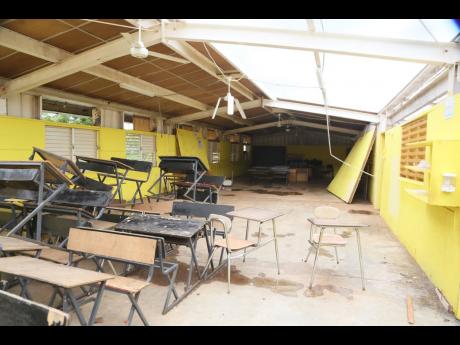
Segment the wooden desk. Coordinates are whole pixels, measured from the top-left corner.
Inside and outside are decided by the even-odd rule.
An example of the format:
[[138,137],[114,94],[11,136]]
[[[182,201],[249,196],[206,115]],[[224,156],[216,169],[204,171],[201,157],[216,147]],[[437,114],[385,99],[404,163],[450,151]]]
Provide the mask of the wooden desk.
[[49,247],[37,244],[29,241],[23,240],[13,237],[0,236],[0,253],[5,253],[23,251],[35,251],[45,249]]
[[[366,227],[370,225],[347,219],[342,219],[338,218],[334,219],[306,218],[313,226],[320,228],[320,232],[318,240],[317,250],[317,254],[318,254],[324,230],[327,228],[351,228],[356,231],[358,249],[360,268],[362,284],[362,289],[365,290],[365,286],[364,269],[362,261],[362,252],[361,245],[359,229]],[[311,288],[313,281],[315,264],[316,260],[315,261],[313,268],[311,281],[310,288]],[[314,246],[311,241],[309,241],[312,246]]]
[[[272,241],[274,241],[275,247],[276,260],[278,272],[280,275],[279,262],[278,245],[277,240],[275,219],[284,215],[288,213],[286,212],[275,211],[269,210],[250,207],[238,210],[227,213],[227,215],[236,218],[241,218],[247,220],[246,227],[246,232],[245,239],[248,240],[249,225],[249,221],[254,221],[259,224],[258,239],[255,247],[259,248],[267,244]],[[273,238],[261,243],[261,224],[268,221],[272,221],[273,234]],[[243,257],[243,263],[245,260],[245,254]],[[243,252],[246,253],[246,248]]]
[[[64,312],[68,312],[68,302],[73,307],[82,325],[93,325],[96,315],[104,290],[106,281],[114,278],[114,276],[102,273],[54,263],[34,258],[22,256],[16,256],[12,257],[0,258],[0,272],[4,272],[13,275],[18,276],[21,286],[21,297],[27,296],[31,299],[27,289],[27,284],[30,279],[53,285],[54,291],[49,304],[52,306],[57,293],[63,298],[63,306]],[[98,283],[99,283],[97,295],[89,321],[87,323],[81,312],[80,307],[71,289]]]

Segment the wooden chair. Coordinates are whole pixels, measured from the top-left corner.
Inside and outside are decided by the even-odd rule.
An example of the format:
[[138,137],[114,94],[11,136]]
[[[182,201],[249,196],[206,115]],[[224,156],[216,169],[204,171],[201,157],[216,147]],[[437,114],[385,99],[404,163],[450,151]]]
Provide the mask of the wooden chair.
[[[164,252],[164,243],[161,238],[156,237],[125,233],[107,230],[101,230],[89,228],[70,228],[69,237],[67,248],[70,253],[70,261],[73,254],[77,253],[84,256],[92,256],[97,266],[97,271],[103,271],[103,264],[106,259],[112,261],[139,266],[147,267],[149,271],[146,281],[118,275],[106,283],[106,289],[116,292],[126,294],[130,300],[132,305],[128,318],[128,325],[131,325],[134,311],[136,311],[144,324],[149,325],[138,303],[140,293],[145,288],[150,285],[156,265],[155,259],[158,242],[162,244],[161,251]],[[177,271],[177,264],[165,263],[160,259],[160,266],[163,273],[167,275],[170,283],[166,305],[174,288],[173,285]],[[171,272],[172,277],[168,276]]]
[[[347,242],[345,238],[337,234],[335,228],[333,228],[334,234],[314,233],[315,228],[312,224],[310,227],[310,234],[308,242],[309,242],[310,246],[305,262],[307,262],[314,247],[316,249],[311,278],[309,287],[311,290],[313,283],[315,270],[318,258],[320,247],[327,246],[333,246],[335,251],[336,261],[339,265],[339,260],[337,246],[345,246]],[[340,210],[334,207],[326,206],[320,206],[315,208],[314,213],[315,218],[324,219],[334,219],[338,218],[340,214]]]
[[[227,256],[227,269],[228,293],[230,293],[231,273],[231,259],[237,258],[246,254],[244,250],[250,247],[254,247],[256,243],[251,241],[230,237],[229,235],[231,231],[232,223],[231,219],[222,215],[211,214],[209,217],[211,232],[211,243],[213,243],[213,249],[206,265],[203,271],[202,278],[206,275],[207,270],[212,261],[213,254],[217,248],[225,249]],[[223,228],[224,236],[223,238],[216,239],[217,233],[217,223]]]

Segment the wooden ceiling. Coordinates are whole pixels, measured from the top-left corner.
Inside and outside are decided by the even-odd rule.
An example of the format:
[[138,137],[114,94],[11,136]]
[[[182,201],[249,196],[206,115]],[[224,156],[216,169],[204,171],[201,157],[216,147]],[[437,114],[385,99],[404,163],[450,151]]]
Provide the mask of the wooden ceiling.
[[[127,55],[104,63],[106,66],[170,90],[175,94],[183,95],[213,107],[219,97],[226,96],[227,85],[192,63],[184,64],[154,57],[140,59]],[[133,29],[74,19],[0,19],[0,26],[72,53],[77,54],[119,38],[122,32],[135,32]],[[160,112],[167,117],[172,117],[195,113],[200,110],[159,97],[151,97],[120,88],[117,83],[82,72],[78,72],[51,82],[43,86],[76,94],[103,99],[147,110]],[[42,59],[0,46],[0,76],[11,80],[52,64]],[[236,70],[234,66],[208,45],[208,50],[222,70]],[[199,121],[215,126],[226,128],[238,127],[238,125],[226,118],[219,117],[213,120],[203,119]],[[162,43],[148,48],[149,50],[177,57],[181,57]],[[241,80],[242,84],[252,91],[256,97],[267,97],[258,87],[248,80]],[[267,112],[263,109],[246,110],[248,118]],[[207,57],[203,43],[192,42],[191,45]],[[104,21],[123,25],[133,25],[121,19],[104,19]],[[236,91],[231,92],[242,102],[250,100]],[[128,55],[130,46],[127,41],[126,51]]]

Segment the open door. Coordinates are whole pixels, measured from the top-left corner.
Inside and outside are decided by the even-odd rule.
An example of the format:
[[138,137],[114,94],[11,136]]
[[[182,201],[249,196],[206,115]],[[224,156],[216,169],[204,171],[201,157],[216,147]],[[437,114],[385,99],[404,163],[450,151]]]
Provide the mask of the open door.
[[366,164],[373,146],[375,139],[376,126],[372,125],[368,125],[354,145],[352,149],[344,161],[350,165],[344,164],[343,163],[336,175],[327,188],[327,190],[347,203],[351,203],[355,194],[357,188],[362,175],[362,171]]

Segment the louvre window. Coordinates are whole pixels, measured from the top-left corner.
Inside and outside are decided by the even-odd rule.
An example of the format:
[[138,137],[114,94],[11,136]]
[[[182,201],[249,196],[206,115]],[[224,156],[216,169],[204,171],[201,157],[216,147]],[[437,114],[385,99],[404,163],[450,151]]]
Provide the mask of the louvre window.
[[400,176],[409,179],[424,182],[424,172],[414,171],[408,168],[408,166],[415,166],[421,162],[419,161],[425,160],[426,154],[426,146],[419,146],[415,147],[410,145],[411,144],[426,142],[427,118],[425,115],[402,126],[402,137],[400,167]]
[[218,164],[220,161],[220,143],[216,141],[208,141],[208,160],[213,164]]
[[126,158],[128,159],[153,162],[155,167],[156,161],[156,146],[155,137],[151,136],[136,134],[126,134]]
[[98,131],[74,128],[49,126],[45,126],[45,149],[49,151],[69,159],[75,160],[75,156],[81,156],[97,158],[98,154],[97,137],[97,132]]

